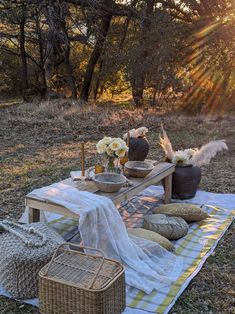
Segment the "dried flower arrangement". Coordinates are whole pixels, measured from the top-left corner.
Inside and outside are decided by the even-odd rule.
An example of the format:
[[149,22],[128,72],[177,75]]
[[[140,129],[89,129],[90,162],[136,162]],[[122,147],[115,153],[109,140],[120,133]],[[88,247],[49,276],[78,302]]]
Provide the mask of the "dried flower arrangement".
[[204,165],[209,164],[211,159],[220,151],[224,150],[228,150],[228,147],[224,140],[220,140],[212,141],[204,145],[200,149],[196,148],[192,149],[191,148],[183,150],[174,151],[171,143],[168,137],[166,132],[162,125],[162,136],[160,136],[160,144],[164,151],[167,159],[168,160],[178,166],[184,166],[189,165],[200,166]]
[[[145,127],[141,127],[137,129],[133,129],[129,131],[130,138],[145,138],[147,133],[148,133],[148,129]],[[128,133],[125,133],[123,137],[124,140],[127,140],[128,136]]]

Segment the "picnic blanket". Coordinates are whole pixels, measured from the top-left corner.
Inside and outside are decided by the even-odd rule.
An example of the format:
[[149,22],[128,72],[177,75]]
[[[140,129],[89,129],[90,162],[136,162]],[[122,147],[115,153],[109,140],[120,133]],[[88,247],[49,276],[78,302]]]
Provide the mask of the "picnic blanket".
[[[168,313],[194,276],[199,272],[206,259],[214,250],[217,244],[234,219],[235,199],[235,195],[231,194],[218,194],[199,191],[195,198],[184,202],[187,202],[200,205],[204,204],[203,208],[212,216],[204,222],[191,224],[188,235],[181,239],[175,242],[176,254],[183,257],[184,261],[182,274],[177,281],[166,288],[154,291],[150,294],[146,294],[136,289],[127,289],[127,307],[124,313],[127,314]],[[144,216],[151,213],[151,209],[162,202],[162,195],[163,191],[161,187],[151,186],[128,203],[124,204],[119,210],[123,216],[126,226],[131,227],[140,227]],[[64,236],[68,239],[77,242],[80,238],[77,229],[77,222],[69,218],[59,218],[57,214],[52,214],[50,223]],[[38,299],[25,300],[25,302],[33,305],[38,306]],[[0,288],[0,294],[8,295],[7,292]]]

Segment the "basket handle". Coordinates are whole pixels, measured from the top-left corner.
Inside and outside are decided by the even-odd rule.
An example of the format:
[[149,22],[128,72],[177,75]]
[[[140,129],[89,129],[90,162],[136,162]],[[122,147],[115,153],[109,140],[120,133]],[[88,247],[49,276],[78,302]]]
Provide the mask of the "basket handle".
[[[69,243],[65,242],[65,243],[60,244],[57,248],[53,254],[53,255],[44,274],[46,276],[47,276],[50,268],[58,252],[62,247],[67,246],[74,246],[81,249],[87,249],[95,251],[101,254],[102,260],[98,269],[95,274],[95,275],[90,284],[88,287],[88,289],[91,289],[93,286],[99,274],[104,263],[105,259],[103,251],[94,248],[83,246],[73,243]],[[87,255],[85,252],[84,253]]]

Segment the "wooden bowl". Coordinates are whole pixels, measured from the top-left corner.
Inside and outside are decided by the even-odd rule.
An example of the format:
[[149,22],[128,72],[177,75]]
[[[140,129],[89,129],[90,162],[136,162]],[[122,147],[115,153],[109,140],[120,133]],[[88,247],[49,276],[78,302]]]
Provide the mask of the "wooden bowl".
[[93,181],[96,185],[99,190],[103,192],[110,193],[116,192],[120,190],[126,181],[126,177],[121,174],[114,173],[110,172],[105,172],[103,173],[97,174],[93,177]]
[[154,168],[153,164],[143,161],[128,161],[125,165],[125,169],[128,175],[132,177],[143,178],[147,176]]

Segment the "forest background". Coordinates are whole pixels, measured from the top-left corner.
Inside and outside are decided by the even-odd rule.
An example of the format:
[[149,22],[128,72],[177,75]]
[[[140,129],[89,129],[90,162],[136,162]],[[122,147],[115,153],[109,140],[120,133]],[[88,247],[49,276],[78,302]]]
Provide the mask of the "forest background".
[[235,99],[235,43],[234,39],[235,29],[235,4],[233,0],[115,0],[69,0],[65,1],[55,0],[0,0],[0,7],[0,96],[0,100],[11,97],[23,97],[24,101],[61,98],[61,97],[102,102],[106,101],[119,102],[130,102],[137,107],[149,106],[173,109],[179,108],[191,113],[205,113],[232,110]]

